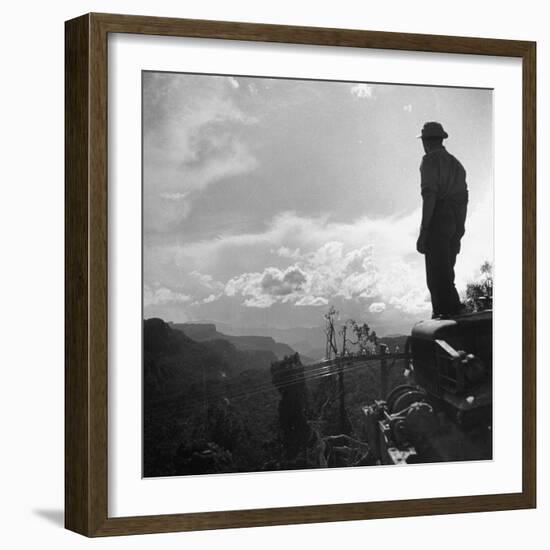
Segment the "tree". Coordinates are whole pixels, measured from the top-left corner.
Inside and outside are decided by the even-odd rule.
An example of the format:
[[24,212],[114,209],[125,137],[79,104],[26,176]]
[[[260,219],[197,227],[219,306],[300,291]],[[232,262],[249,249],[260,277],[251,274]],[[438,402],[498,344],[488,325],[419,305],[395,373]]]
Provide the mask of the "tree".
[[376,347],[378,344],[378,338],[376,332],[371,330],[371,329],[367,323],[359,324],[351,318],[347,323],[351,326],[352,330],[356,337],[356,341],[351,343],[359,348],[359,353],[363,355],[368,354],[372,354],[376,352]]
[[282,440],[286,458],[291,459],[295,458],[301,450],[305,449],[310,433],[306,415],[307,405],[307,395],[304,377],[304,369],[298,353],[272,363],[271,370],[272,382],[278,390],[281,396],[278,408],[279,416],[279,423],[282,434]]
[[493,301],[493,267],[491,263],[487,261],[485,261],[480,268],[478,279],[467,284],[465,305],[468,311],[475,312],[492,309]]
[[335,306],[330,306],[329,311],[324,315],[325,323],[326,345],[325,358],[330,360],[333,356],[337,356],[338,354],[336,339],[335,321],[338,317],[339,313],[334,307]]

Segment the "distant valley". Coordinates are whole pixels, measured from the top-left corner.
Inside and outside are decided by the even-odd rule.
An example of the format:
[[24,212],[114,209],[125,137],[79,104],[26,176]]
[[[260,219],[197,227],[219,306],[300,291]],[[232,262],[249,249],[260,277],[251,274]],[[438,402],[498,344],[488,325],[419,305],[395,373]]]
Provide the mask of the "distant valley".
[[[170,324],[172,327],[181,330],[191,338],[200,341],[223,339],[233,343],[237,349],[259,349],[273,351],[279,360],[293,352],[299,352],[303,364],[308,364],[322,360],[325,355],[325,334],[323,326],[282,328],[264,326],[254,327],[235,327],[227,323],[214,322]],[[391,351],[395,351],[396,347],[403,351],[407,335],[399,334],[389,334],[380,338],[379,342],[387,345]],[[248,336],[244,334],[253,334],[256,336]],[[374,329],[378,331],[378,327],[375,325]]]
[[[233,335],[220,331],[214,323],[168,323],[158,318],[150,318],[143,321],[143,393],[144,477],[151,477],[202,473],[294,469],[304,467],[301,463],[288,461],[282,453],[280,419],[282,395],[273,382],[272,365],[299,350],[302,364],[314,361],[301,353],[301,349],[309,349],[316,360],[324,356],[323,327],[286,332],[293,345],[265,335]],[[324,418],[323,433],[334,436],[340,433],[340,420],[333,379],[320,375],[313,366],[311,371],[306,370],[304,390],[304,414],[313,419],[319,416],[318,408],[322,405]],[[353,429],[360,434],[363,424],[361,406],[379,396],[378,368],[349,369],[346,375],[346,409]],[[394,351],[396,346],[404,347],[405,335],[380,339]],[[402,383],[403,364],[397,362],[391,374],[392,384]],[[332,395],[329,407],[324,405],[328,395]]]
[[303,353],[303,347],[299,349],[290,345],[276,341],[273,337],[260,335],[232,335],[223,333],[218,330],[216,324],[212,323],[170,323],[171,328],[181,331],[188,337],[197,342],[206,342],[216,340],[223,340],[231,343],[237,350],[244,351],[267,351],[273,353],[278,360],[282,359],[286,356],[293,355],[297,350],[301,355],[302,362],[305,364],[313,362],[316,358],[312,358]]

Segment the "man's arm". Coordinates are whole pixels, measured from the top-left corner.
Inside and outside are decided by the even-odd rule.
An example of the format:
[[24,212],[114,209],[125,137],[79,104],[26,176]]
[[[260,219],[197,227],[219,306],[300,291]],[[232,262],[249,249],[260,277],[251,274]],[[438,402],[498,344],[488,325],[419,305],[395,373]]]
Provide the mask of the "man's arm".
[[456,205],[457,230],[454,238],[452,244],[453,250],[456,254],[460,254],[460,241],[465,233],[465,224],[467,212],[467,192],[465,193],[466,198],[463,203]]
[[422,216],[421,227],[421,231],[428,231],[435,207],[436,199],[435,193],[430,193],[423,196]]
[[421,177],[421,190],[423,202],[422,209],[422,216],[420,234],[417,243],[417,251],[423,255],[425,252],[427,238],[432,217],[434,212],[437,195],[438,184],[439,180],[439,167],[430,157],[425,156],[420,167]]

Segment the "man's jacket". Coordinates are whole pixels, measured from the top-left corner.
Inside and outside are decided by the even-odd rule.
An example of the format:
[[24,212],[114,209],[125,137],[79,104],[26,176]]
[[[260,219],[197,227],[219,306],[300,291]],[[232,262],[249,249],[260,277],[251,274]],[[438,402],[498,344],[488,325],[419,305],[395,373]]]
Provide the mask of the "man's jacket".
[[421,192],[424,199],[433,194],[436,199],[435,208],[428,229],[429,236],[436,238],[450,239],[458,244],[465,232],[465,223],[468,199],[468,190],[466,182],[466,171],[460,162],[443,147],[424,155],[420,168],[421,176]]

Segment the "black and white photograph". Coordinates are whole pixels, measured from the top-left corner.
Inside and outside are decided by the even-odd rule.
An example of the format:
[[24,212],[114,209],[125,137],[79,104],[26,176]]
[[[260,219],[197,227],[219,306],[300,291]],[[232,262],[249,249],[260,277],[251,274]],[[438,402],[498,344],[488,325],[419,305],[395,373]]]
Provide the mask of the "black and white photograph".
[[546,4],[532,0],[514,3],[466,1],[446,7],[435,0],[379,2],[306,2],[95,0],[47,3],[23,0],[3,5],[2,168],[3,393],[1,547],[6,549],[105,550],[291,550],[304,544],[314,550],[394,550],[513,550],[545,547],[550,509],[550,475],[544,475],[550,440],[549,374],[550,291],[546,292],[550,260],[550,208],[549,173],[550,38]]
[[492,89],[413,85],[405,83],[356,82],[142,71],[142,148],[143,478],[491,460],[493,456],[493,210],[493,93]]

